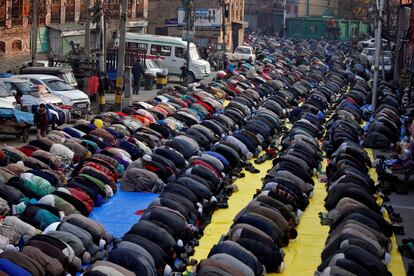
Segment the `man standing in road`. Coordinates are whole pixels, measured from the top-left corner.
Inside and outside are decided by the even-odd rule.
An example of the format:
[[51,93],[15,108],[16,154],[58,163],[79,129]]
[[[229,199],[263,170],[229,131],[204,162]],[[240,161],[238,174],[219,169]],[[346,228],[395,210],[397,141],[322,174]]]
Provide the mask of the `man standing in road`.
[[142,59],[138,58],[137,59],[133,66],[132,71],[133,76],[134,80],[133,94],[138,95],[139,93],[140,88],[141,76],[142,75],[145,73],[145,70],[142,64],[141,65],[141,60]]

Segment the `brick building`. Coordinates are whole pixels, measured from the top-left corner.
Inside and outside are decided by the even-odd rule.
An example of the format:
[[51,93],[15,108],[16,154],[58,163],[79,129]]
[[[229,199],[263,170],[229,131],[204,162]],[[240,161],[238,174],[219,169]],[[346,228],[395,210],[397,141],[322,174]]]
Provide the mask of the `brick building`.
[[[86,9],[85,0],[39,0],[38,7],[38,16],[39,28],[37,42],[37,51],[39,54],[39,59],[45,59],[53,57],[59,59],[63,59],[70,49],[69,44],[71,40],[78,40],[83,48],[84,44],[85,22]],[[30,59],[30,42],[31,38],[30,31],[30,0],[0,0],[0,72],[19,69],[22,65]],[[133,32],[146,32],[147,25],[148,5],[148,0],[128,0],[128,13],[127,30]],[[104,9],[106,21],[106,30],[108,46],[110,47],[117,35],[119,29],[120,9],[120,4],[121,0],[104,0]],[[98,47],[96,36],[96,29],[94,24],[91,24],[92,35],[91,44],[92,51]],[[96,4],[97,0],[90,0],[92,8]]]
[[[219,0],[212,0],[208,1],[198,0],[193,0],[193,6],[197,19],[195,23],[195,41],[199,46],[204,47],[211,45],[215,45],[222,42],[222,8]],[[160,0],[149,0],[148,33],[153,34],[173,36],[182,36],[184,11],[182,7],[182,0],[170,0],[166,1]],[[244,38],[244,33],[248,23],[244,21],[244,0],[226,0],[225,2],[229,8],[229,16],[225,20],[225,31],[226,35],[225,39],[228,50],[232,50],[239,45],[243,44]]]
[[[257,31],[267,33],[275,33],[280,32],[283,28],[283,0],[245,0],[245,17],[249,24],[249,31]],[[286,6],[287,18],[292,17],[298,16],[298,12],[299,8],[298,2],[299,0],[286,0]]]

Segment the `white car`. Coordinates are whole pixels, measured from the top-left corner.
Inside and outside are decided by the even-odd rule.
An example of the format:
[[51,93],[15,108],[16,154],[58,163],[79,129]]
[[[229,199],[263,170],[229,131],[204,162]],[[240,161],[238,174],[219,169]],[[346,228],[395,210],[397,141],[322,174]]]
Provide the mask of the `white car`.
[[[382,70],[384,69],[385,76],[388,77],[392,75],[393,71],[392,69],[393,69],[392,59],[389,57],[384,57],[384,64],[383,66],[383,61],[380,57],[379,70],[380,74],[382,74]],[[372,65],[371,67],[371,71],[374,72],[375,68],[375,65]]]
[[[360,61],[362,65],[368,66],[372,65],[374,63],[375,53],[375,48],[366,48],[361,52],[360,57]],[[384,57],[387,58],[392,58],[392,53],[389,51],[383,51]]]
[[145,74],[149,74],[155,77],[156,77],[157,73],[162,74],[168,76],[168,69],[162,67],[162,61],[155,60],[151,59],[146,59],[145,62]]
[[16,108],[16,100],[9,89],[2,83],[0,83],[0,108],[12,108],[12,109]]
[[4,78],[0,80],[1,84],[2,83],[9,89],[14,96],[21,95],[21,103],[22,111],[26,111],[31,112],[33,106],[37,106],[43,103],[51,103],[57,105],[63,105],[63,101],[58,97],[50,93],[44,86],[40,85],[35,85],[28,80],[16,78]]
[[247,61],[251,59],[253,61],[255,61],[256,57],[256,55],[255,55],[252,47],[246,46],[239,46],[234,50],[233,57],[236,60],[242,60]]
[[88,109],[90,106],[90,101],[88,95],[80,90],[73,87],[69,84],[63,80],[57,77],[48,75],[17,75],[16,78],[25,79],[30,80],[33,84],[38,85],[44,85],[49,92],[53,95],[57,96],[62,100],[64,105],[66,105],[81,109]]
[[[358,48],[360,49],[371,48],[375,48],[375,38],[371,38],[366,40],[358,42]],[[388,40],[384,39],[382,39],[382,45],[383,47],[387,47],[388,45]],[[390,44],[392,48],[393,47],[395,43],[391,42]]]

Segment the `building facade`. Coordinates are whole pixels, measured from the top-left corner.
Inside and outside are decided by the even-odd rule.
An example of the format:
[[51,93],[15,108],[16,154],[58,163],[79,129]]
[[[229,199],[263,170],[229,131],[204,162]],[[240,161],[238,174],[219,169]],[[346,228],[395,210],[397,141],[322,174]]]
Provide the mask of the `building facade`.
[[[87,8],[84,0],[39,0],[38,5],[38,19],[39,27],[37,41],[37,52],[40,59],[46,59],[50,58],[63,59],[70,50],[70,41],[76,41],[80,42],[80,46],[84,48],[84,40]],[[30,60],[31,53],[30,45],[31,37],[30,30],[31,26],[30,17],[30,0],[4,0],[0,6],[0,72],[10,71],[16,71]],[[127,21],[127,30],[134,32],[146,32],[148,11],[148,0],[128,0]],[[119,29],[121,0],[104,0],[103,9],[106,21],[105,27],[108,47],[111,47],[115,38],[117,37]],[[92,51],[98,47],[100,47],[97,36],[96,24],[91,23],[92,34],[90,47]],[[91,4],[90,10],[93,12],[97,5],[97,0],[90,0]]]
[[325,15],[334,16],[338,16],[338,7],[339,1],[335,0],[298,0],[298,15],[299,17],[308,16],[321,16]]
[[[283,12],[284,14],[283,0],[245,0],[245,16],[246,20],[249,24],[249,31],[255,31],[265,33],[276,33],[280,32],[283,28]],[[298,0],[287,0],[286,5],[286,14],[287,18],[294,17],[298,16]]]
[[[194,40],[197,45],[203,47],[207,47],[214,44],[222,43],[222,23],[223,17],[222,8],[219,0],[204,1],[202,0],[193,0],[193,9],[195,16],[195,35]],[[170,0],[166,1],[160,0],[149,0],[148,34],[152,34],[174,36],[181,36],[185,27],[184,12],[181,0]],[[225,20],[225,41],[228,50],[232,50],[239,45],[243,44],[244,38],[244,34],[247,24],[244,20],[244,0],[224,0],[229,7],[228,16]]]

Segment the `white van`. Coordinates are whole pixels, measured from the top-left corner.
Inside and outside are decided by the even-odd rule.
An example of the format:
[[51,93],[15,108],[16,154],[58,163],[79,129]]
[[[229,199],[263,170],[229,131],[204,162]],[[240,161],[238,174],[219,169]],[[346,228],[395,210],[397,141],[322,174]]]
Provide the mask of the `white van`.
[[[174,75],[178,76],[182,74],[180,69],[186,62],[186,56],[187,42],[182,40],[182,38],[176,37],[154,35],[131,33],[127,32],[126,37],[127,49],[145,49],[147,58],[155,58],[158,56],[163,59],[163,67],[167,68],[170,75]],[[190,60],[189,69],[191,73],[191,78],[190,83],[196,80],[200,80],[206,77],[211,73],[210,64],[205,60],[200,58],[196,45],[194,43],[190,43]],[[115,42],[115,46],[119,48],[119,37]]]

